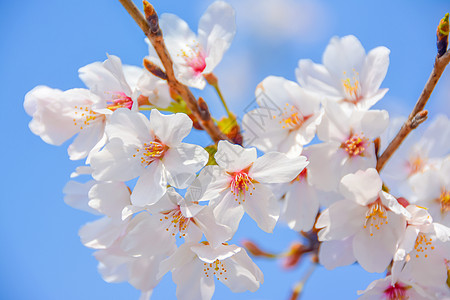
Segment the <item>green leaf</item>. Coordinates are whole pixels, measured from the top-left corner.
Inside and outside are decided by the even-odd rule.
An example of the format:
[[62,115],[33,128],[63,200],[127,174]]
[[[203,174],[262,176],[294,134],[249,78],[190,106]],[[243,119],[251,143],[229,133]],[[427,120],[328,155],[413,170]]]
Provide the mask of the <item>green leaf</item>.
[[205,165],[217,165],[217,161],[216,163],[214,156],[217,151],[217,145],[214,144],[206,147],[205,146],[205,150],[209,153],[209,159],[207,164]]

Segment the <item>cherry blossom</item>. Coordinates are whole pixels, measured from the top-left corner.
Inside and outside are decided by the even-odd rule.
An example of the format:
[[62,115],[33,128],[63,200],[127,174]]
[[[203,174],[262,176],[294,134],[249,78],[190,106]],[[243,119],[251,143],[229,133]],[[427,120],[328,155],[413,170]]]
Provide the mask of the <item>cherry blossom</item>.
[[393,283],[391,281],[391,275],[387,276],[387,277],[373,281],[364,291],[358,291],[358,294],[361,295],[358,299],[363,300],[375,300],[384,299],[389,300],[412,299],[416,300],[435,299],[432,294],[428,293],[428,292],[418,285],[407,280],[399,280]]
[[296,72],[297,79],[301,86],[313,92],[320,94],[341,104],[348,109],[355,109],[367,110],[382,98],[386,93],[388,89],[380,89],[381,84],[386,75],[389,63],[389,58],[390,50],[385,47],[378,47],[371,50],[367,55],[360,41],[354,36],[350,35],[341,38],[337,37],[332,38],[323,55],[322,65],[313,63],[310,59],[304,59],[300,60]]
[[139,176],[131,197],[132,205],[141,206],[154,204],[166,193],[167,183],[178,188],[186,188],[195,178],[195,173],[205,165],[208,159],[208,153],[200,146],[180,142],[189,134],[192,127],[192,122],[188,116],[181,113],[170,115],[163,115],[154,108],[151,112],[149,121],[143,114],[124,109],[119,109],[111,117],[110,123],[106,130],[109,141],[101,151],[92,156],[91,164],[93,169],[93,177],[97,180],[108,180],[127,181]]
[[[146,211],[139,214],[139,221],[133,222],[133,228],[128,231],[122,242],[122,248],[128,253],[134,256],[138,256],[144,253],[155,255],[166,252],[172,248],[176,247],[176,237],[183,238],[188,243],[195,243],[199,242],[204,234],[214,248],[226,241],[230,240],[232,236],[231,228],[216,223],[211,207],[198,205],[191,200],[189,196],[186,200],[176,192],[173,188],[169,188],[163,198],[155,204],[146,207]],[[150,239],[153,243],[147,243]]]
[[430,214],[436,222],[441,223],[446,226],[450,226],[450,176],[449,178],[450,170],[450,156],[447,156],[438,169],[429,169],[422,173],[415,174],[410,178],[409,183],[411,186],[417,200],[415,203],[428,208]]
[[[261,107],[251,111],[244,115],[242,123],[243,124],[244,138],[247,143],[258,148],[263,151],[277,151],[289,154],[299,155],[302,150],[302,146],[308,144],[314,138],[317,126],[321,119],[320,101],[317,96],[301,88],[294,82],[285,79],[281,77],[269,76],[262,81],[257,87],[255,92],[256,96],[256,100]],[[273,105],[278,107],[279,111],[268,110],[265,106],[266,99],[270,99]]]
[[381,190],[382,182],[376,170],[369,167],[369,169],[344,176],[341,181],[340,190],[345,199],[333,204],[321,213],[316,223],[316,228],[322,228],[318,235],[320,241],[337,241],[353,237],[352,244],[353,255],[361,266],[369,272],[383,272],[391,261],[401,238],[404,234],[406,226],[406,218],[409,214],[404,207],[400,205],[393,196]]
[[96,62],[81,68],[79,72],[80,77],[89,89],[74,89],[63,91],[43,86],[37,86],[25,96],[24,106],[26,111],[33,119],[29,125],[32,132],[39,136],[46,142],[53,145],[60,145],[78,133],[78,135],[68,149],[70,159],[75,160],[86,158],[93,148],[98,149],[106,142],[104,130],[107,118],[115,110],[120,107],[137,109],[132,90],[126,81],[135,82],[135,77],[143,71],[138,67],[126,66],[126,78],[119,58],[111,55],[104,63]]
[[335,103],[330,101],[325,104],[325,114],[319,127],[317,135],[324,143],[316,144],[309,147],[310,151],[309,159],[310,163],[309,169],[311,178],[311,183],[318,188],[328,191],[337,191],[340,180],[344,175],[372,167],[376,166],[376,158],[373,140],[381,134],[388,126],[388,113],[384,111],[373,110],[367,111],[356,111],[347,112]]
[[244,249],[233,245],[222,245],[215,248],[212,247],[206,242],[198,244],[192,243],[187,243],[180,246],[174,254],[162,262],[159,270],[158,277],[161,277],[168,272],[172,270],[172,278],[177,286],[176,294],[178,299],[183,300],[207,300],[212,298],[215,288],[215,278],[227,286],[232,291],[237,293],[249,290],[255,292],[264,281],[262,272],[250,258]]
[[[192,32],[187,23],[175,15],[171,14],[163,14],[160,19],[159,23],[164,35],[164,39],[173,60],[175,75],[180,82],[189,86],[201,89],[205,88],[206,82],[203,76],[213,72],[214,68],[219,64],[224,54],[230,46],[236,32],[235,17],[235,11],[228,3],[221,1],[216,1],[210,5],[206,11],[200,19],[198,27],[198,34],[196,35]],[[150,46],[150,57],[154,53],[154,49]]]
[[408,226],[402,240],[394,257],[393,276],[399,276],[400,270],[415,281],[420,283],[425,286],[438,287],[442,287],[446,285],[447,275],[447,268],[446,264],[450,259],[450,228],[438,223],[434,223],[432,218],[426,209],[413,205],[409,205],[407,208],[411,216],[407,219]]
[[214,214],[219,223],[227,225],[235,232],[244,213],[247,212],[257,223],[260,228],[267,232],[272,232],[279,217],[279,207],[276,199],[268,184],[275,183],[283,183],[292,181],[308,164],[304,156],[289,158],[284,154],[276,152],[269,152],[258,159],[255,147],[247,149],[238,145],[234,145],[226,141],[219,141],[218,150],[214,157],[219,166],[208,166],[203,169],[198,178],[205,193],[199,201],[211,200],[209,204],[214,207]]

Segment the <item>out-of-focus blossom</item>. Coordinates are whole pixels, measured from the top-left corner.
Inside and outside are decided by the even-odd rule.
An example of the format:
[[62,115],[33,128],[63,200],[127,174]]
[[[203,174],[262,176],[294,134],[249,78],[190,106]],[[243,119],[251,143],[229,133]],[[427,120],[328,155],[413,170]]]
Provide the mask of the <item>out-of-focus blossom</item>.
[[381,84],[386,75],[389,63],[389,56],[390,50],[385,47],[378,47],[371,50],[367,55],[360,41],[354,36],[350,35],[341,38],[337,37],[332,38],[323,55],[322,65],[313,63],[310,59],[303,59],[299,61],[299,65],[296,71],[297,79],[301,86],[311,91],[327,97],[343,105],[347,109],[355,109],[367,110],[383,97],[386,93],[388,89],[380,89]]

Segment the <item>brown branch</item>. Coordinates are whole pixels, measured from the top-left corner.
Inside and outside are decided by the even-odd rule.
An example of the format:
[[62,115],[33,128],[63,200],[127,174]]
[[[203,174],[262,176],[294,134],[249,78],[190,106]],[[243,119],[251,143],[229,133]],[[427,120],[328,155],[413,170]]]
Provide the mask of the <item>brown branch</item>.
[[162,33],[159,26],[158,17],[152,5],[148,2],[144,0],[143,2],[144,6],[145,18],[131,0],[119,0],[124,7],[147,36],[155,49],[164,67],[167,78],[168,85],[172,90],[183,98],[187,106],[194,116],[199,122],[202,128],[208,133],[215,143],[221,140],[227,140],[227,138],[219,129],[211,118],[209,112],[205,114],[204,107],[200,108],[196,99],[188,87],[182,84],[176,79],[173,68],[173,62],[165,45]]
[[433,69],[427,82],[416,104],[408,118],[392,141],[390,143],[386,149],[378,159],[376,168],[379,172],[397,149],[409,133],[427,119],[427,112],[424,108],[444,70],[450,61],[450,51],[448,51],[443,55],[436,58]]

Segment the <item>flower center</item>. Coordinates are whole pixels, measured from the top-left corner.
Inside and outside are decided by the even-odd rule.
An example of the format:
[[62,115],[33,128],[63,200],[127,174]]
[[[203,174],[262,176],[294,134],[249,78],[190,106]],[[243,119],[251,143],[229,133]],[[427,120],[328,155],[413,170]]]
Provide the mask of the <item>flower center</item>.
[[230,183],[230,188],[231,192],[234,196],[236,201],[240,204],[246,201],[245,200],[246,194],[252,195],[255,188],[253,184],[258,182],[249,176],[247,172],[249,168],[246,169],[239,172],[231,173],[232,179]]
[[136,149],[136,154],[132,154],[134,158],[140,158],[141,162],[142,165],[147,166],[155,160],[161,158],[164,154],[168,147],[157,141],[150,141],[152,142],[144,143],[144,144],[142,148],[140,148]]
[[343,74],[345,79],[341,79],[343,87],[344,93],[346,97],[344,101],[352,103],[356,105],[362,97],[361,94],[361,87],[359,81],[359,74],[355,69],[352,70],[353,74],[354,75],[350,78],[344,70]]
[[448,191],[445,189],[443,189],[439,199],[439,201],[441,205],[441,212],[442,214],[446,213],[450,211],[450,191]]
[[341,148],[342,148],[347,152],[350,157],[359,156],[364,156],[364,152],[368,146],[369,144],[369,139],[365,137],[364,137],[363,133],[359,134],[351,134],[347,141],[346,141],[341,144]]
[[387,217],[386,210],[379,200],[376,201],[370,205],[365,217],[364,228],[370,227],[369,228],[370,236],[373,236],[373,232],[374,228],[377,230],[379,230],[383,224],[388,224],[388,219]]
[[100,114],[93,111],[90,107],[86,106],[85,107],[81,106],[75,106],[75,117],[73,120],[75,126],[80,126],[81,130],[86,127],[95,122],[104,119],[104,116]]
[[173,237],[174,236],[178,234],[180,238],[186,236],[186,231],[191,221],[195,221],[191,218],[186,218],[181,212],[179,204],[176,208],[162,213],[164,217],[160,219],[160,222],[166,223],[166,231],[170,233]]
[[112,97],[110,100],[107,100],[107,108],[111,110],[112,111],[114,111],[119,108],[127,108],[131,110],[133,104],[133,100],[124,93],[122,92],[113,92],[112,95],[111,93]]
[[428,256],[429,251],[436,249],[435,248],[432,244],[432,238],[428,238],[425,234],[421,233],[420,232],[418,236],[417,236],[415,244],[414,249],[416,253],[416,258],[419,258],[422,253],[425,258],[429,257]]
[[280,118],[279,122],[282,126],[283,129],[287,129],[290,131],[300,128],[310,117],[310,115],[306,116],[303,116],[299,110],[293,105],[286,103],[285,108],[284,106],[283,111],[280,116],[273,116],[273,120],[274,119]]
[[406,294],[406,292],[410,287],[411,286],[407,286],[400,283],[395,283],[394,287],[392,285],[387,288],[384,292],[385,295],[387,300],[405,300],[409,298]]
[[296,182],[300,182],[304,180],[306,180],[307,176],[307,170],[305,167],[298,176],[291,181],[291,184]]
[[222,279],[227,280],[226,274],[227,270],[226,271],[226,266],[223,261],[217,260],[216,260],[212,263],[204,263],[204,273],[207,277],[214,276],[214,274],[219,281],[221,277]]
[[184,59],[189,67],[193,70],[196,75],[198,75],[202,73],[206,67],[206,59],[205,61],[206,55],[201,46],[197,43],[193,48],[189,48],[188,52],[186,52],[183,48],[181,51],[181,55]]

